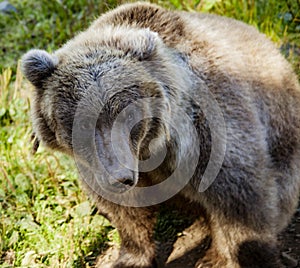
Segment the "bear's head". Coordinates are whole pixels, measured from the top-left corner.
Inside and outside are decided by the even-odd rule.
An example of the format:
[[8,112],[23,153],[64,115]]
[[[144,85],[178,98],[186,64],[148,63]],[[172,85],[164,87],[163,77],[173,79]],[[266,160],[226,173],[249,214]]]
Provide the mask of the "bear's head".
[[168,122],[171,112],[171,105],[182,86],[180,80],[181,72],[178,67],[172,50],[167,48],[157,34],[147,29],[132,29],[124,27],[107,27],[100,30],[90,30],[80,34],[54,53],[50,54],[41,50],[32,50],[25,54],[22,60],[22,69],[25,76],[35,87],[32,108],[33,129],[37,139],[49,147],[72,155],[91,165],[95,162],[100,162],[110,176],[111,181],[131,186],[137,184],[138,170],[138,161],[148,159],[153,152],[158,152],[169,138]]

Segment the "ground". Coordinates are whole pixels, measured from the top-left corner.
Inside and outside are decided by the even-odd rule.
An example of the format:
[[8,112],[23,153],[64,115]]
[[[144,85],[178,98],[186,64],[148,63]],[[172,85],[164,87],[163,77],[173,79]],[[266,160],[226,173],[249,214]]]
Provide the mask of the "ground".
[[[179,215],[176,213],[171,213],[173,217],[169,217],[168,220],[173,218],[173,222],[170,222],[172,228],[177,229],[178,232],[175,236],[169,228],[165,226],[167,221],[165,219],[159,223],[164,222],[163,226],[158,227],[159,233],[157,236],[162,233],[162,237],[157,237],[157,252],[159,252],[158,257],[160,267],[171,268],[193,268],[198,258],[204,255],[210,244],[210,238],[205,235],[207,232],[206,226],[203,222],[203,219],[198,219],[192,222],[184,217],[183,221],[176,219]],[[292,221],[279,238],[281,250],[281,258],[284,265],[288,268],[295,268],[300,267],[300,204]],[[109,268],[111,264],[118,256],[118,245],[112,245],[98,258],[97,267],[105,268]],[[187,228],[180,232],[179,230],[188,226]],[[205,234],[199,237],[199,233]],[[175,227],[174,225],[174,218],[175,220]]]

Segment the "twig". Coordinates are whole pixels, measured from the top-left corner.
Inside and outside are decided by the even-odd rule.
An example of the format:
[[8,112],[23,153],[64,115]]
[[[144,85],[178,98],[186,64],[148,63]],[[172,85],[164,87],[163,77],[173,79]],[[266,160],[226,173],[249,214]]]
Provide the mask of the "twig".
[[12,192],[15,192],[16,190],[15,188],[9,179],[8,176],[7,172],[1,167],[0,166],[1,172],[2,172],[4,177],[7,182],[8,185]]

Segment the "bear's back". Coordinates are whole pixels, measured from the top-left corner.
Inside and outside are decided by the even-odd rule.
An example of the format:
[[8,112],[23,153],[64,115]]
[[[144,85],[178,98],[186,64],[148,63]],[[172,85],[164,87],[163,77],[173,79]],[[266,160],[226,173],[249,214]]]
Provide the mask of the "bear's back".
[[284,86],[297,88],[298,84],[297,78],[290,66],[271,41],[253,27],[236,20],[211,14],[169,11],[153,4],[139,3],[127,4],[103,15],[93,23],[90,29],[100,29],[106,26],[125,26],[137,28],[149,28],[152,32],[157,32],[167,46],[174,48],[190,57],[190,63],[193,68],[203,70],[203,68],[213,68],[233,76],[237,79],[258,81],[267,85],[272,84],[273,88],[275,83],[280,88]]

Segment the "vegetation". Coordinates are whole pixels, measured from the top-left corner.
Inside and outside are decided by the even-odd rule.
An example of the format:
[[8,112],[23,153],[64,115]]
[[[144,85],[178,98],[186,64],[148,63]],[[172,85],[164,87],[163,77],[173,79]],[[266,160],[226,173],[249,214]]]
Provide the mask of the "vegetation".
[[[111,243],[118,243],[118,235],[107,220],[97,214],[95,208],[87,199],[81,189],[77,176],[75,164],[66,156],[40,148],[35,156],[31,154],[30,98],[31,88],[23,78],[19,68],[19,57],[31,48],[39,48],[51,51],[57,48],[79,31],[85,29],[93,19],[103,12],[120,4],[123,0],[59,0],[55,1],[11,0],[10,3],[15,6],[18,12],[0,13],[0,120],[0,267],[90,267],[95,264],[96,256],[100,253]],[[300,76],[300,1],[290,0],[194,0],[172,0],[168,1],[158,0],[154,2],[173,9],[211,12],[236,18],[256,26],[276,42],[293,65],[296,71]],[[159,230],[165,225],[160,222]]]

